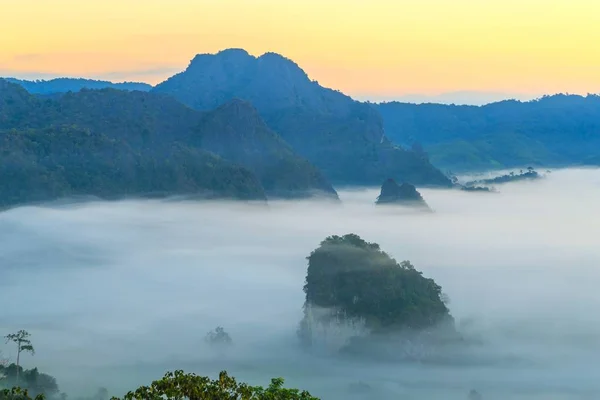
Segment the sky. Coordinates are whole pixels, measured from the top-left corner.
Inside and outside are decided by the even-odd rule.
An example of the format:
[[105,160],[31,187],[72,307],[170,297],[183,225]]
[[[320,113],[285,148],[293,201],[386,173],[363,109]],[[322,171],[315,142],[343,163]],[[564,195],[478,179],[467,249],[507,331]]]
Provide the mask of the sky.
[[46,78],[60,76],[83,76],[119,81],[126,80],[156,83],[185,68],[195,54],[216,52],[231,47],[243,48],[257,56],[268,51],[278,52],[296,61],[314,80],[361,99],[448,98],[532,97],[559,92],[586,94],[600,92],[600,51],[596,51],[600,38],[600,2],[593,0],[101,0],[1,0],[0,75],[27,78]]

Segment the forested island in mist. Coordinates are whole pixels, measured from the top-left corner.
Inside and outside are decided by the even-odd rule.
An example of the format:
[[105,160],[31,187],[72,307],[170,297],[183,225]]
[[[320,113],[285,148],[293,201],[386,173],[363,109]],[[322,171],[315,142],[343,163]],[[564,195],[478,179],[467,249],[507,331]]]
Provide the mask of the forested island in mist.
[[[424,338],[427,346],[438,346],[441,340],[456,341],[457,333],[441,287],[433,280],[425,277],[408,261],[396,262],[375,243],[369,243],[356,234],[326,237],[309,256],[304,290],[306,297],[303,317],[298,332],[298,339],[307,351],[323,355],[323,342],[330,356],[347,355],[363,358],[367,356],[379,360],[414,361],[415,354],[409,354],[411,343]],[[267,388],[240,383],[223,371],[216,380],[179,371],[166,373],[164,378],[130,392],[124,396],[124,400],[171,399],[185,398],[210,400],[237,398],[263,400],[275,399],[302,400],[318,400],[306,391],[284,388],[282,378],[274,378]],[[0,395],[0,400],[55,399],[67,399],[67,394],[61,392],[55,378],[34,368],[26,371],[19,363],[25,355],[35,356],[33,340],[29,332],[21,330],[5,336],[7,343],[15,347],[16,363],[3,362],[0,366]],[[207,346],[220,348],[222,355],[229,351],[235,351],[235,340],[221,326],[205,335]],[[109,390],[99,387],[91,397],[80,397],[75,400],[109,400]]]
[[525,170],[521,170],[517,172],[512,171],[506,174],[490,178],[477,179],[467,182],[463,185],[463,190],[480,191],[484,191],[488,187],[484,185],[503,184],[513,182],[537,180],[542,178],[543,176],[532,167],[529,167]]

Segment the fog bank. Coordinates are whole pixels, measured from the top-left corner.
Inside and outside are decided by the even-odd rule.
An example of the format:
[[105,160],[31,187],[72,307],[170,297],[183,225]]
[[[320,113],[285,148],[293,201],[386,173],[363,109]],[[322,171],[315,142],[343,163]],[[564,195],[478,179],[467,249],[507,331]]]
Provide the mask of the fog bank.
[[[232,203],[157,201],[98,202],[44,207],[23,207],[0,213],[0,300],[4,306],[0,318],[1,335],[20,329],[30,330],[37,354],[23,357],[24,367],[36,366],[56,377],[63,391],[92,394],[99,385],[116,395],[162,376],[166,370],[180,369],[214,376],[223,368],[242,380],[266,385],[271,377],[284,376],[287,385],[305,388],[323,399],[464,399],[472,387],[487,399],[593,399],[600,395],[595,356],[600,348],[600,321],[596,314],[600,299],[596,288],[600,278],[600,170],[563,170],[550,173],[545,180],[498,185],[499,193],[470,193],[453,190],[422,189],[421,193],[435,213],[429,214],[373,206],[378,190],[340,191],[341,205],[318,201],[272,202],[268,208]],[[327,235],[352,232],[375,243],[399,261],[410,260],[424,275],[436,279],[450,299],[450,309],[464,332],[481,340],[477,361],[440,365],[375,364],[309,356],[299,350],[295,334],[302,312],[306,257]],[[204,335],[219,324],[233,337],[234,351],[220,358],[204,346]],[[348,386],[359,381],[371,385],[373,392],[351,392]],[[14,349],[2,345],[3,354],[14,357]]]

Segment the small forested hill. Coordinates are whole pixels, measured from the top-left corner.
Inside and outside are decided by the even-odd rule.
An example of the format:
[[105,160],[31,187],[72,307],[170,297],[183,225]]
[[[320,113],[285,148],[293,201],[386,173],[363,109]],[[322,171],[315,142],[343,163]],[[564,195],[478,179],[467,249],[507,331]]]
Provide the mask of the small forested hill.
[[329,309],[339,319],[360,319],[365,321],[366,326],[373,333],[378,333],[406,329],[424,329],[433,327],[451,318],[448,309],[442,299],[441,287],[431,279],[426,278],[407,261],[399,263],[381,250],[378,244],[367,242],[354,233],[341,236],[332,236],[327,238],[308,256],[308,268],[304,290],[306,294],[306,308],[317,307]]
[[442,167],[457,170],[468,170],[515,167],[527,165],[567,165],[588,163],[600,155],[600,96],[555,95],[528,102],[510,100],[479,106],[464,106],[433,104],[411,104],[394,102],[380,104],[375,107],[382,115],[387,135],[395,142],[407,144],[419,142],[429,154],[433,163]]
[[[335,196],[335,192],[315,167],[292,152],[283,140],[266,128],[262,120],[246,117],[257,113],[250,107],[248,112],[236,113],[226,106],[206,114],[192,109],[165,95],[109,89],[99,90],[82,90],[76,93],[68,93],[55,100],[44,100],[36,98],[17,85],[0,80],[0,140],[4,141],[1,180],[13,189],[2,191],[4,205],[82,194],[115,197],[127,195],[167,194],[196,194],[204,196],[249,199],[264,199],[264,187],[274,195],[303,196],[312,191],[325,191]],[[268,150],[261,153],[251,146],[250,138]]]
[[377,111],[368,104],[358,102],[339,92],[325,88],[310,80],[304,71],[292,61],[274,53],[267,53],[257,58],[240,49],[230,49],[214,54],[202,54],[195,57],[185,71],[156,86],[154,92],[169,94],[195,109],[208,110],[234,98],[239,98],[250,102],[255,106],[270,128],[279,134],[296,151],[321,169],[331,181],[346,184],[378,184],[384,179],[390,176],[418,184],[449,185],[449,180],[422,155],[394,146],[385,136],[381,119]]
[[107,81],[78,78],[59,78],[47,80],[36,80],[34,81],[11,78],[4,78],[8,81],[19,85],[26,89],[31,94],[45,95],[70,92],[76,92],[85,89],[99,89],[112,88],[122,90],[135,91],[148,91],[153,87],[149,84],[137,82],[129,82],[115,83]]

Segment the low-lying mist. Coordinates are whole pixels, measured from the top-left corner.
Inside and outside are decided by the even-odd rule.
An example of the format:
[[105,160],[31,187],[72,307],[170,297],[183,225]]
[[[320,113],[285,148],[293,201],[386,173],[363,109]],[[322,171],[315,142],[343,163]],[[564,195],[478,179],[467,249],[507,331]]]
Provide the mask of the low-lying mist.
[[[600,394],[596,357],[600,348],[600,292],[600,170],[559,170],[538,181],[513,183],[497,187],[501,193],[468,193],[455,190],[420,190],[435,213],[429,215],[400,208],[375,207],[376,190],[340,191],[341,205],[325,201],[271,202],[268,208],[249,204],[166,201],[97,202],[16,208],[0,214],[0,334],[28,329],[37,352],[22,358],[24,367],[35,367],[56,377],[63,392],[89,395],[102,385],[116,396],[162,376],[168,370],[180,369],[214,377],[223,368],[239,379],[255,384],[267,384],[272,377],[285,377],[287,386],[303,388],[324,399],[466,399],[470,388],[479,391],[485,399],[596,399]],[[443,364],[393,364],[315,356],[302,353],[295,333],[302,316],[307,255],[328,235],[352,233],[378,244],[398,261],[409,260],[426,276],[436,279],[450,299],[449,306],[462,332],[480,341],[476,357]],[[226,355],[215,354],[205,346],[204,336],[217,326],[223,326],[235,343]],[[15,357],[13,348],[2,346],[3,355]]]

